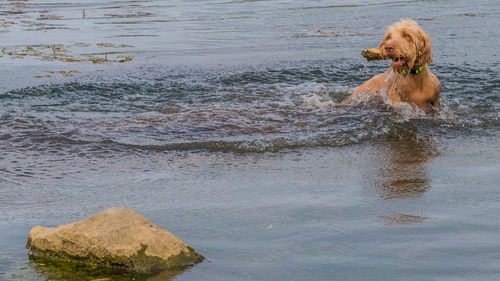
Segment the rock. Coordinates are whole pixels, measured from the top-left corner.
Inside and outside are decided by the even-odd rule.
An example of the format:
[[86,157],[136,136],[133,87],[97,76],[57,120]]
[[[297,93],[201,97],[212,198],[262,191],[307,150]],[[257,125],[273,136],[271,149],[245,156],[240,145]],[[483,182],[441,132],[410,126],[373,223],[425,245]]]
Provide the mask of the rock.
[[66,260],[81,263],[92,266],[101,266],[112,269],[126,269],[137,273],[152,274],[168,269],[183,267],[201,262],[204,258],[185,243],[165,229],[157,226],[133,210],[119,207],[114,207],[80,221],[60,226],[56,228],[50,228],[39,226],[32,228],[28,237],[27,247],[33,255]]

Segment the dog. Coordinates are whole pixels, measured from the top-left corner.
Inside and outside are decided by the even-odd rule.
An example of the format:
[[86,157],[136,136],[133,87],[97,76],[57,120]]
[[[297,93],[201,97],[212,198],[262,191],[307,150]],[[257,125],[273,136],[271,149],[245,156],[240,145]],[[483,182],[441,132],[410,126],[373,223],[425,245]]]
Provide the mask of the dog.
[[391,104],[394,106],[401,102],[405,102],[417,106],[427,113],[432,107],[436,107],[440,105],[440,99],[441,85],[438,79],[429,69],[427,65],[432,62],[432,54],[430,37],[414,20],[404,19],[389,26],[379,47],[380,54],[383,59],[388,59],[392,60],[392,64],[386,72],[375,76],[368,80],[358,87],[350,97],[343,102],[348,103],[354,100],[359,100],[362,95],[377,96],[381,97],[384,93],[389,99]]

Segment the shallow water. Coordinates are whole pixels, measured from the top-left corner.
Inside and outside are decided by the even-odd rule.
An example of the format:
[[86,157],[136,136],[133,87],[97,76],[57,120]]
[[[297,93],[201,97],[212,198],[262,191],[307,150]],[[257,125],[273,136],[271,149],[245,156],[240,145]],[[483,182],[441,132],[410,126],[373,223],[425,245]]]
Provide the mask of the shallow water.
[[[176,234],[208,259],[184,272],[165,273],[151,280],[496,280],[500,278],[499,195],[499,60],[494,48],[500,41],[500,5],[494,1],[467,2],[427,1],[335,1],[296,2],[282,1],[53,1],[38,0],[0,3],[1,73],[0,98],[0,280],[84,280],[107,277],[87,272],[62,273],[30,261],[25,246],[27,234],[34,225],[54,226],[78,220],[115,205],[129,207]],[[441,109],[426,115],[408,106],[395,109],[377,99],[360,104],[339,105],[358,84],[388,67],[388,62],[363,62],[360,50],[378,46],[386,25],[405,17],[416,19],[433,39],[434,63],[430,66],[443,85]],[[133,276],[113,276],[117,280],[132,280]]]

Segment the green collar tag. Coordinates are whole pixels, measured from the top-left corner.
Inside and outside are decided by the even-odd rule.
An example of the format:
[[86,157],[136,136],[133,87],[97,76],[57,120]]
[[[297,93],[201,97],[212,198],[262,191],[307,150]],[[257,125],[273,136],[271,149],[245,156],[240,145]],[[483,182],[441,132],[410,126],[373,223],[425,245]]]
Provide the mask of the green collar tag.
[[[420,73],[424,69],[425,65],[423,65],[417,68],[412,68],[410,72],[412,74],[416,74]],[[406,75],[408,74],[408,71],[405,69],[403,69],[402,72],[405,76]]]

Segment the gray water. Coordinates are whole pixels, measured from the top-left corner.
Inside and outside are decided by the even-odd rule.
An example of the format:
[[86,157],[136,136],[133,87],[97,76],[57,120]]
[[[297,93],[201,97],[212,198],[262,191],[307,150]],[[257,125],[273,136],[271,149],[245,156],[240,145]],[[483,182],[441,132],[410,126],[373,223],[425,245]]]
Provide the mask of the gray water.
[[[174,233],[206,257],[206,261],[180,272],[165,272],[152,280],[500,280],[499,123],[500,90],[498,47],[500,40],[500,4],[496,1],[109,1],[98,0],[60,1],[29,0],[0,2],[0,280],[86,280],[109,277],[96,272],[62,272],[29,259],[25,245],[28,232],[35,225],[54,226],[79,220],[115,205],[131,208]],[[434,61],[430,67],[443,84],[442,107],[426,115],[406,105],[397,110],[377,99],[358,105],[339,105],[357,85],[388,67],[388,62],[365,62],[359,51],[378,46],[386,27],[401,18],[413,18],[432,36]],[[112,280],[133,280],[137,275],[112,276]]]

